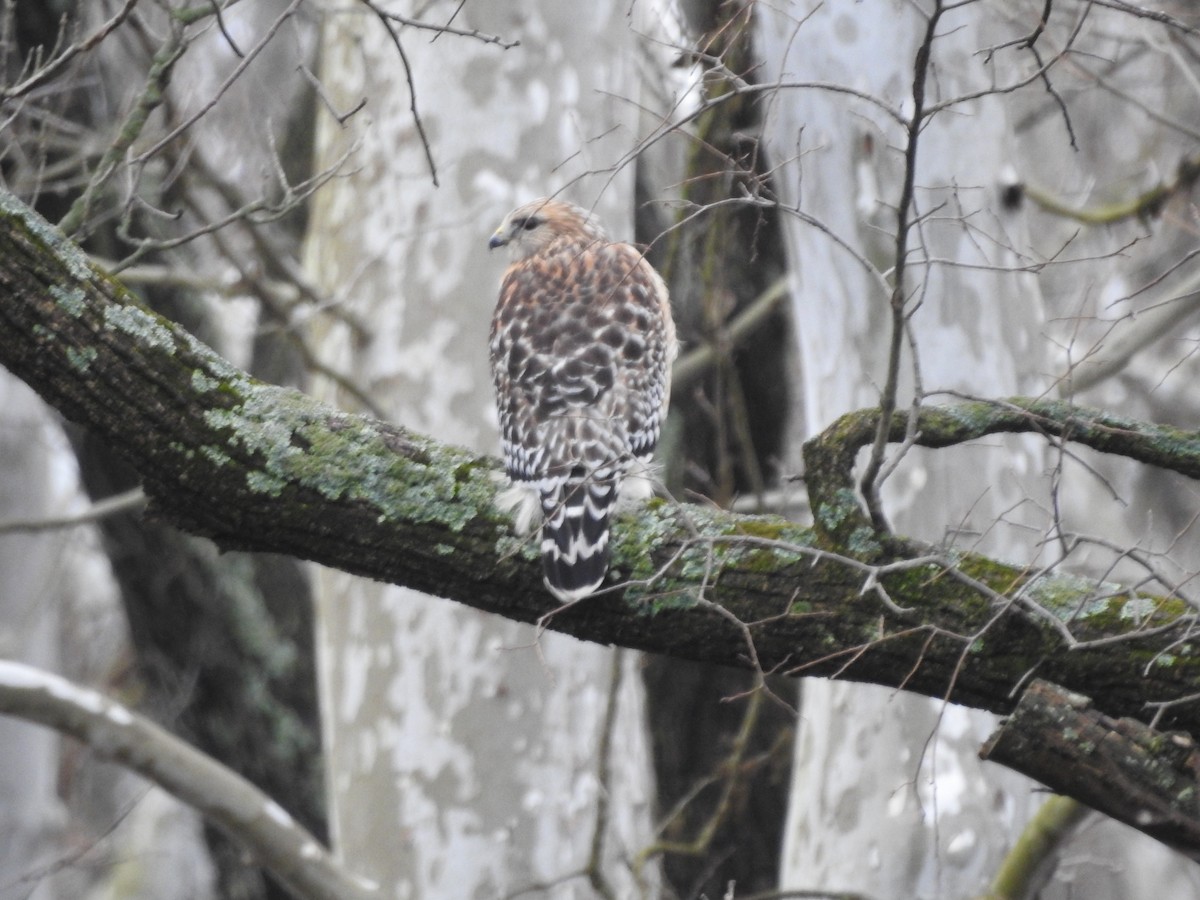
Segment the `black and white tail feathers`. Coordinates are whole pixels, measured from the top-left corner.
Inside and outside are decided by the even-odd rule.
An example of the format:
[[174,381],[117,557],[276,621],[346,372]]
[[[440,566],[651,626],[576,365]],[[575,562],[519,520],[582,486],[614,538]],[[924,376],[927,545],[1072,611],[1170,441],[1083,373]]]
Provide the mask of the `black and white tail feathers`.
[[610,562],[610,525],[613,512],[627,503],[645,500],[653,494],[655,479],[647,459],[636,459],[613,470],[586,475],[577,469],[571,477],[547,478],[531,481],[513,480],[509,489],[500,494],[496,504],[512,514],[517,533],[528,534],[541,520],[541,549],[545,585],[563,603],[574,602],[596,591],[604,581]]
[[592,593],[600,586],[608,569],[610,556],[609,537],[610,513],[617,499],[620,485],[615,478],[582,480],[577,478],[564,480],[553,486],[539,491],[544,518],[541,543],[545,583],[551,592],[563,602],[572,602]]

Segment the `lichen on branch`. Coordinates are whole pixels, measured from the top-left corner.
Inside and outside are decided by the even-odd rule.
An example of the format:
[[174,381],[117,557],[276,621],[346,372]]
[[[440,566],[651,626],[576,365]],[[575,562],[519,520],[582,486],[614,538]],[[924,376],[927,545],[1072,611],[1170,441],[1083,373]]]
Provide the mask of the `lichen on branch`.
[[[541,586],[535,542],[517,535],[492,502],[502,485],[497,462],[384,422],[334,409],[295,391],[258,382],[149,308],[16,199],[0,196],[0,361],[60,410],[111,443],[140,474],[154,515],[229,548],[287,554],[431,593],[520,621],[538,622],[580,638],[767,671],[836,677],[885,684],[1000,712],[1010,710],[1031,672],[1086,694],[1112,715],[1146,715],[1145,700],[1188,696],[1200,685],[1190,641],[1196,613],[1178,600],[1115,591],[1079,579],[1033,572],[969,553],[945,554],[873,532],[857,498],[851,471],[857,449],[872,438],[877,411],[860,411],[835,423],[808,447],[808,483],[818,524],[814,529],[769,516],[746,516],[658,499],[616,523],[612,582],[599,595],[561,611]],[[1002,431],[1043,431],[1193,475],[1197,472],[1197,436],[1042,400],[922,409],[917,441],[933,448]],[[1170,710],[1175,726],[1200,728],[1200,713],[1184,703]],[[905,412],[896,412],[890,429],[896,440],[905,433]]]

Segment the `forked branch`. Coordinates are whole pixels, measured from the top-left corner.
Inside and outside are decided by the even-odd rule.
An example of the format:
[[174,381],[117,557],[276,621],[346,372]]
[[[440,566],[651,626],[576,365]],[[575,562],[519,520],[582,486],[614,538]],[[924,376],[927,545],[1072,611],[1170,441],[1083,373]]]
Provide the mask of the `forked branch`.
[[[541,584],[536,548],[519,539],[493,503],[499,489],[496,462],[373,419],[347,414],[298,393],[256,382],[172,323],[154,314],[54,229],[9,195],[0,197],[0,361],[60,410],[104,438],[140,472],[152,514],[228,548],[282,553],[422,590],[520,621],[537,622],[581,638],[770,672],[833,676],[888,685],[999,712],[1011,712],[1022,686],[1035,674],[1089,696],[1110,716],[1150,717],[1147,701],[1181,701],[1200,692],[1193,642],[1197,613],[1182,600],[1118,590],[1062,575],[1026,570],[969,553],[950,555],[880,542],[855,496],[852,468],[857,449],[873,440],[879,412],[865,410],[838,421],[808,447],[809,485],[819,526],[814,531],[774,517],[747,516],[656,501],[617,523],[612,584],[601,593],[560,612]],[[922,409],[915,441],[934,448],[1002,431],[1043,431],[1196,477],[1200,472],[1200,437],[1049,401],[1014,401]],[[1163,712],[1166,723],[1200,732],[1200,706],[1182,701]],[[907,417],[895,414],[891,435],[903,437]]]

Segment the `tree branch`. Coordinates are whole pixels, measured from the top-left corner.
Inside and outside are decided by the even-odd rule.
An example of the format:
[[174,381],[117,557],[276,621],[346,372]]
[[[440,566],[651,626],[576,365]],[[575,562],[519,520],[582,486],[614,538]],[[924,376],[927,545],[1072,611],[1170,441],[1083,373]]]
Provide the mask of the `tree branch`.
[[[432,593],[520,621],[537,622],[584,639],[766,671],[838,677],[889,685],[1003,713],[1012,710],[1019,687],[1035,674],[1091,696],[1110,715],[1146,716],[1146,701],[1185,697],[1200,690],[1193,649],[1194,611],[1180,600],[1132,594],[1064,575],[1037,573],[972,554],[888,554],[869,525],[847,479],[860,441],[871,442],[878,410],[846,416],[807,448],[809,486],[818,523],[816,531],[773,517],[752,517],[655,500],[615,528],[612,587],[563,611],[542,587],[535,543],[517,538],[496,506],[498,463],[395,426],[332,409],[296,392],[256,382],[172,323],[148,310],[67,240],[8,194],[0,197],[0,361],[63,413],[94,431],[126,457],[143,479],[151,514],[229,549],[278,552]],[[1195,476],[1200,473],[1200,438],[1047,400],[973,405],[922,410],[916,442],[935,447],[1002,431],[1043,430]],[[1200,709],[1182,703],[1166,713],[1173,726],[1200,730]],[[891,434],[903,435],[907,417],[896,412]]]
[[216,823],[253,854],[298,897],[308,900],[364,900],[378,896],[376,891],[342,871],[326,849],[273,800],[243,778],[146,719],[96,693],[57,676],[16,662],[0,660],[0,712],[52,728],[84,742],[100,757],[122,764],[156,783]]
[[[1200,433],[1144,422],[1054,399],[1017,397],[1000,400],[974,400],[951,406],[924,406],[918,411],[913,444],[937,450],[996,434],[1032,433],[1079,443],[1096,450],[1200,479]],[[882,413],[875,408],[848,413],[804,446],[807,485],[817,528],[828,545],[835,547],[857,547],[861,552],[884,554],[888,536],[879,534],[854,500],[853,468],[859,451],[875,442]],[[911,411],[894,411],[886,439],[891,442],[902,442],[910,432]]]
[[1133,719],[1114,720],[1092,707],[1089,699],[1047,682],[1035,681],[1026,691],[1016,709],[980,751],[980,756],[1023,773],[1060,793],[1070,795],[1089,806],[1146,833],[1196,859],[1200,859],[1200,805],[1197,801],[1197,782],[1200,777],[1200,751],[1189,735],[1160,733]]

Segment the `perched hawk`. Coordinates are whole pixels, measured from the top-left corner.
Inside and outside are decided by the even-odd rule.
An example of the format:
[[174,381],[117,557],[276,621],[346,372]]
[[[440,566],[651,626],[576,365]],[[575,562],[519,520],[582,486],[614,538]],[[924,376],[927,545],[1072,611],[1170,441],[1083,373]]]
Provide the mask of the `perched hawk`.
[[543,518],[541,546],[547,588],[566,603],[594,592],[603,581],[609,564],[609,517],[623,486],[650,491],[644,472],[659,437],[668,404],[671,364],[677,348],[665,283],[633,245],[610,242],[601,226],[582,208],[559,200],[540,199],[519,207],[507,215],[489,241],[489,248],[508,246],[513,260],[504,274],[490,333],[490,358],[507,472],[516,488],[537,494]]

